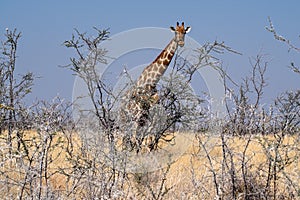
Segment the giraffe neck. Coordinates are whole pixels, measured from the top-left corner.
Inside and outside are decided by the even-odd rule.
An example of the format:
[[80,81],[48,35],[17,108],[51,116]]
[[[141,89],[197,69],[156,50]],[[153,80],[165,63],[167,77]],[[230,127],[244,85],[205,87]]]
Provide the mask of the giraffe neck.
[[155,89],[156,85],[159,81],[161,76],[164,74],[168,67],[177,49],[178,45],[174,38],[151,64],[145,68],[138,80],[137,83],[137,87],[151,90]]

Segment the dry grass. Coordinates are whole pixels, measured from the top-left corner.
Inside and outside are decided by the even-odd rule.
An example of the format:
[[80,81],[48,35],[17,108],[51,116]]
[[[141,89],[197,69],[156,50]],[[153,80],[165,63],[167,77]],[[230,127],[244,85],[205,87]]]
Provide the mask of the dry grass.
[[[208,156],[200,146],[196,138],[193,143],[193,144],[184,155],[173,164],[167,177],[167,186],[174,186],[174,191],[179,191],[172,194],[170,198],[181,198],[183,193],[187,199],[212,199],[217,196],[213,179],[213,171],[217,174],[219,180],[219,184],[222,184],[221,178],[221,174],[228,171],[222,171],[222,164],[224,160],[222,149],[222,143],[221,138],[214,138],[206,136],[201,136],[202,142],[207,142],[206,144],[212,164],[208,161]],[[263,147],[267,143],[271,143],[275,140],[273,136],[259,136],[250,138],[250,142],[245,153],[245,161],[247,165],[247,171],[248,175],[255,179],[251,184],[259,184],[264,185],[268,172],[268,158]],[[294,183],[299,189],[300,183],[299,179],[300,171],[300,164],[298,160],[300,154],[297,148],[291,148],[299,146],[299,142],[296,137],[290,136],[284,138],[283,145],[285,148],[280,149],[280,153],[286,156],[285,158],[291,160],[278,174],[278,194],[284,194],[289,184],[286,177],[289,177],[290,181]],[[227,140],[228,147],[233,152],[233,160],[238,178],[242,178],[242,164],[244,164],[242,159],[243,155],[242,154],[246,147],[246,144],[249,138],[229,137]],[[269,153],[274,154],[271,149]],[[241,188],[241,193],[243,192]]]
[[[130,172],[123,188],[125,190],[122,196],[127,198],[148,199],[146,189],[159,190],[163,180],[163,190],[166,190],[163,199],[213,199],[217,196],[215,182],[213,178],[213,173],[216,174],[217,180],[223,196],[226,196],[226,192],[230,193],[230,188],[226,189],[226,184],[230,183],[230,178],[229,170],[224,168],[224,155],[221,137],[214,137],[206,135],[200,135],[198,138],[190,134],[176,134],[172,146],[163,144],[162,147],[169,152],[175,151],[185,152],[181,155],[176,154],[175,161],[163,169],[157,171],[134,174]],[[232,159],[235,169],[236,176],[239,181],[236,196],[242,198],[243,190],[244,187],[242,169],[243,165],[247,165],[247,175],[252,178],[248,180],[250,184],[255,184],[256,187],[264,187],[268,177],[270,156],[274,157],[276,153],[274,147],[277,139],[272,136],[254,136],[250,138],[230,137],[225,138],[227,147],[232,153]],[[78,136],[69,137],[62,133],[53,134],[52,142],[49,146],[54,145],[56,147],[49,150],[47,172],[49,179],[42,178],[43,184],[51,187],[53,191],[59,191],[60,196],[65,196],[74,183],[71,178],[62,173],[62,169],[71,173],[75,164],[68,151],[72,150],[72,156],[81,156],[81,142]],[[22,166],[18,163],[22,154],[15,153],[13,158],[7,158],[9,148],[5,140],[5,134],[0,141],[1,151],[1,161],[0,190],[2,194],[11,197],[15,197],[19,195],[20,191],[20,182],[24,181],[27,173],[25,166],[29,166],[33,169],[37,169],[41,163],[33,161],[31,164],[27,158],[34,158],[42,148],[38,145],[44,141],[37,132],[27,131],[24,134],[24,140],[27,144],[29,152]],[[276,185],[277,189],[277,194],[286,195],[290,190],[292,183],[298,189],[300,184],[299,177],[300,173],[299,152],[299,139],[295,136],[285,136],[277,153],[281,154],[282,168],[278,168]],[[85,196],[79,185],[78,190],[74,190],[73,198],[79,198]],[[13,142],[13,149],[15,149],[17,144]],[[5,184],[11,184],[9,188]],[[200,140],[204,145],[200,145]],[[72,137],[72,143],[69,142]],[[249,143],[247,147],[247,140]],[[71,149],[70,144],[73,145]]]
[[[42,174],[41,182],[43,186],[51,186],[52,190],[59,191],[65,190],[68,186],[67,181],[67,177],[61,174],[60,173],[60,169],[68,168],[72,166],[68,160],[68,156],[65,150],[68,143],[67,138],[64,134],[60,133],[52,134],[50,139],[48,135],[44,135],[35,131],[24,131],[22,135],[22,144],[18,151],[18,148],[16,132],[12,134],[13,139],[12,148],[6,141],[6,133],[1,136],[0,142],[1,152],[0,154],[1,160],[0,189],[2,195],[8,197],[15,198],[20,195],[20,188],[25,187],[25,193],[30,190],[28,184],[25,184],[26,181],[30,182],[34,179],[34,182],[39,181],[38,178],[33,178]],[[78,137],[73,137],[74,151],[79,152],[80,145],[80,141]],[[32,174],[27,172],[32,171]]]

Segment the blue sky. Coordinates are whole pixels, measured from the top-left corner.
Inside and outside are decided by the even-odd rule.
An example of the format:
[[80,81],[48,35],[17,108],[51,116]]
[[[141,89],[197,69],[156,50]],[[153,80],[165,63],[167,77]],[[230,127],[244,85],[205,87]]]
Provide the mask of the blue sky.
[[147,27],[168,27],[180,20],[193,27],[189,35],[201,44],[216,40],[223,41],[228,45],[242,53],[242,56],[225,54],[220,57],[231,76],[238,81],[242,79],[244,75],[250,71],[249,58],[255,56],[260,52],[266,55],[266,59],[269,63],[269,68],[266,76],[269,85],[266,89],[266,100],[272,100],[280,93],[286,90],[299,88],[300,76],[293,73],[286,67],[292,61],[300,65],[300,53],[289,52],[286,46],[274,40],[271,34],[266,31],[264,27],[268,25],[267,17],[270,16],[278,32],[300,46],[299,38],[300,32],[299,20],[300,16],[300,1],[183,1],[179,2],[173,1],[77,1],[73,0],[57,1],[18,1],[2,0],[0,4],[0,39],[4,39],[5,28],[11,29],[16,28],[22,32],[18,54],[18,59],[17,63],[18,73],[22,73],[30,71],[40,78],[36,79],[33,92],[27,100],[32,101],[36,99],[50,99],[56,95],[71,100],[74,77],[70,71],[57,66],[69,64],[69,57],[73,55],[71,50],[65,48],[61,45],[65,40],[70,39],[75,27],[81,31],[92,31],[92,27],[109,28],[112,35],[134,28]]

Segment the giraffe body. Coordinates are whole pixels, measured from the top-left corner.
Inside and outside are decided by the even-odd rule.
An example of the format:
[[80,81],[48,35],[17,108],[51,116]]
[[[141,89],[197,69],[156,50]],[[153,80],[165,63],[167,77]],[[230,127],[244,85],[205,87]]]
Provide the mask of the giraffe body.
[[144,126],[149,116],[149,111],[151,107],[157,103],[159,99],[156,88],[157,84],[167,69],[173,58],[178,47],[178,46],[183,47],[184,43],[185,34],[190,31],[190,27],[185,28],[183,22],[180,26],[178,22],[176,28],[170,27],[173,32],[175,32],[175,36],[152,63],[144,69],[142,73],[138,79],[134,87],[130,89],[126,96],[126,101],[124,110],[127,119],[134,121],[136,125],[136,132],[134,137],[137,137],[139,128]]

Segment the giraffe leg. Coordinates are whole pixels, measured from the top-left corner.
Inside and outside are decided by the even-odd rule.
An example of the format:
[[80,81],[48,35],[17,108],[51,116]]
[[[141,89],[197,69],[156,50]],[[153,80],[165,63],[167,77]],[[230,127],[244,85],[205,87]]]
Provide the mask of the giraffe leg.
[[142,143],[144,138],[143,135],[141,135],[142,130],[140,129],[142,128],[139,124],[138,122],[135,122],[132,134],[131,142],[132,146],[132,150],[136,150],[136,153],[139,153],[142,147]]

